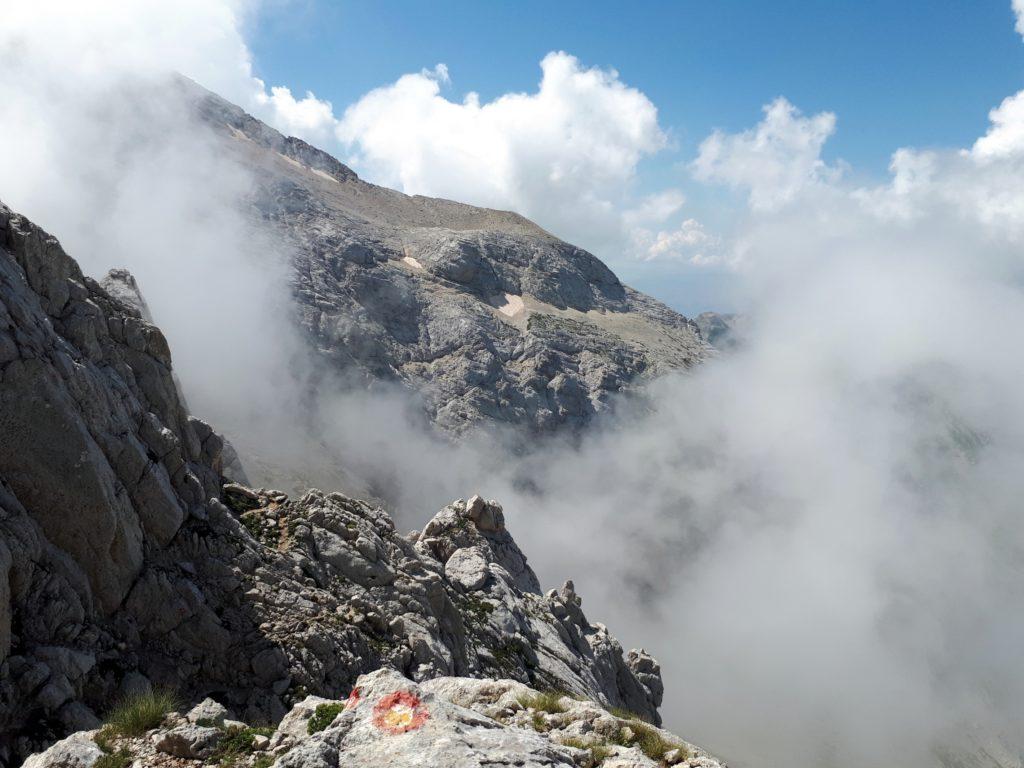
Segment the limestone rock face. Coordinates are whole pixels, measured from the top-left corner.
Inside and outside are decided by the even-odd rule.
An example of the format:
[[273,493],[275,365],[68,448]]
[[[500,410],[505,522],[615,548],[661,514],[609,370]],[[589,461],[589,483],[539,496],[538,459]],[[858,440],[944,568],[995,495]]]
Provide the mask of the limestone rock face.
[[188,702],[204,702],[164,741],[162,754],[208,758],[219,747],[209,728],[228,728],[227,709],[249,722],[276,722],[311,694],[335,698],[347,694],[360,674],[386,667],[416,682],[440,676],[502,677],[540,688],[556,688],[657,720],[662,688],[657,665],[640,651],[628,656],[602,625],[589,623],[571,586],[542,595],[536,575],[508,530],[500,504],[477,497],[451,503],[410,538],[398,534],[389,515],[374,504],[315,489],[294,500],[279,491],[248,488],[223,478],[223,440],[209,425],[188,416],[172,374],[170,353],[160,331],[141,317],[141,301],[124,302],[84,275],[53,238],[0,205],[0,582],[0,766],[11,766],[75,729],[95,727],[113,700],[157,687],[172,689]]
[[229,152],[256,175],[253,212],[290,246],[299,323],[312,345],[334,369],[363,378],[398,381],[425,395],[428,412],[435,422],[454,432],[491,421],[518,425],[540,432],[582,424],[609,405],[611,397],[656,374],[697,364],[708,352],[693,323],[664,305],[622,284],[610,269],[590,253],[558,239],[517,214],[400,193],[365,182],[337,160],[297,139],[287,138],[196,84],[182,79],[176,84]]
[[142,318],[138,310],[115,298],[86,276],[53,238],[0,203],[0,566],[0,759],[18,723],[36,717],[43,733],[90,721],[92,713],[78,701],[103,659],[103,650],[116,642],[94,622],[112,622],[144,570],[147,550],[169,546],[188,516],[200,513],[207,499],[219,494],[219,438],[203,422],[189,417],[179,400],[171,375],[169,350],[161,332]]
[[[132,308],[116,300],[83,274],[52,238],[3,206],[0,210],[0,400],[0,470],[13,507],[22,507],[46,540],[66,554],[67,583],[78,604],[108,613],[120,604],[141,567],[145,542],[167,545],[191,510],[217,491],[218,476],[202,447],[193,424],[180,406],[170,374],[170,355],[163,335]],[[19,548],[19,554],[33,559],[32,545]]]

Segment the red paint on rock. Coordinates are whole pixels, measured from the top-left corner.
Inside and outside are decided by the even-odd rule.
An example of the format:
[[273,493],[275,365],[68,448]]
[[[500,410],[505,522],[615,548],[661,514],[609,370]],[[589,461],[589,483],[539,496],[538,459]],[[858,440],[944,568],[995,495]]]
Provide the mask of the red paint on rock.
[[355,686],[352,690],[348,698],[345,703],[344,708],[346,710],[350,710],[355,708],[361,700],[361,693],[359,688]]
[[378,728],[391,734],[399,734],[418,729],[429,718],[429,714],[418,697],[413,694],[402,691],[396,691],[381,698],[374,707],[372,722]]

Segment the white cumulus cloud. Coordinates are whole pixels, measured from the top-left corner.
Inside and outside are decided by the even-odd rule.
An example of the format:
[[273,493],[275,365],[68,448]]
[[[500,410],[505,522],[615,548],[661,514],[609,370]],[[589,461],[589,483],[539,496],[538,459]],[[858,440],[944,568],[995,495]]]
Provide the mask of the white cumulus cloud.
[[616,71],[587,67],[566,52],[551,52],[541,61],[542,81],[534,93],[509,93],[485,103],[473,92],[457,102],[442,93],[449,76],[446,68],[405,75],[392,84],[371,91],[346,110],[337,129],[338,138],[351,151],[352,161],[367,177],[410,193],[447,197],[485,206],[517,210],[560,235],[589,246],[623,239],[623,214],[631,201],[631,188],[640,160],[666,147],[668,139],[658,122],[657,108],[644,93],[623,83]]
[[679,260],[686,261],[696,266],[707,266],[719,264],[721,260],[722,243],[721,238],[708,232],[702,224],[693,218],[683,220],[677,228],[653,232],[647,229],[637,228],[634,232],[635,255],[643,261],[660,260]]
[[991,124],[988,131],[974,143],[971,151],[976,157],[984,159],[1005,156],[1021,152],[1024,147],[1024,90],[1005,98],[1000,105],[988,113]]
[[79,90],[83,84],[98,91],[129,75],[137,79],[179,72],[245,108],[284,132],[313,141],[328,140],[336,122],[330,104],[310,93],[297,100],[285,86],[270,87],[253,74],[253,58],[241,30],[259,6],[256,0],[176,0],[175,4],[153,0],[96,0],[86,3],[69,0],[42,0],[32,3],[5,3],[0,31],[0,80],[8,81],[33,79],[45,87],[38,95],[41,99],[56,89]]
[[785,98],[779,98],[764,107],[765,118],[754,128],[734,135],[716,131],[701,143],[698,155],[692,166],[694,174],[699,180],[726,184],[730,187],[749,190],[750,203],[755,209],[770,210],[789,202],[808,185],[834,180],[840,173],[839,169],[828,165],[821,158],[822,146],[835,131],[836,116],[826,111],[807,118]]
[[337,123],[331,102],[319,99],[309,90],[303,99],[296,99],[287,87],[279,86],[271,87],[268,93],[262,80],[256,80],[258,87],[253,96],[254,103],[264,108],[265,112],[278,130],[288,135],[296,136],[320,145],[329,144]]
[[645,197],[633,208],[624,212],[624,220],[629,224],[658,223],[663,222],[679,211],[686,202],[686,196],[678,189],[668,189]]

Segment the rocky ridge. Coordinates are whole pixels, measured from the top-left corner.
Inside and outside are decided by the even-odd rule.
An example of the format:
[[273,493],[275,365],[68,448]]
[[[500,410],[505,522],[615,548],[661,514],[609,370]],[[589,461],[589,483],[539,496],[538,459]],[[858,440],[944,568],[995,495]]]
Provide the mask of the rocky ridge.
[[400,382],[422,394],[429,417],[454,433],[485,423],[513,424],[538,433],[580,425],[611,405],[613,396],[663,372],[690,367],[705,358],[708,350],[692,322],[657,301],[622,284],[612,271],[592,254],[556,238],[517,214],[402,193],[367,183],[334,158],[296,138],[286,137],[219,97],[182,78],[175,85],[205,125],[213,129],[226,153],[254,176],[251,215],[280,236],[290,253],[298,322],[322,361],[333,371],[354,378]]
[[310,491],[300,497],[224,482],[223,439],[208,425],[188,415],[173,379],[170,354],[164,336],[132,305],[83,274],[54,238],[0,203],[0,455],[0,765],[17,765],[22,757],[71,731],[95,728],[113,701],[160,687],[193,701],[211,695],[249,722],[276,722],[307,695],[346,696],[360,675],[385,667],[417,682],[448,676],[513,679],[540,689],[556,688],[606,706],[620,706],[657,723],[662,688],[658,664],[643,651],[624,652],[605,627],[586,618],[571,583],[542,595],[535,575],[508,531],[500,505],[476,497],[446,506],[420,532],[402,536],[382,508],[340,494]]
[[296,704],[275,728],[255,728],[233,719],[230,711],[210,698],[185,713],[168,713],[156,727],[136,735],[124,735],[114,725],[73,735],[28,760],[25,768],[92,768],[101,764],[189,768],[198,764],[286,768],[337,768],[346,764],[374,768],[406,763],[429,766],[502,766],[584,768],[651,768],[674,765],[690,768],[722,768],[718,761],[699,748],[624,711],[608,709],[592,701],[553,692],[541,693],[517,681],[443,677],[416,683],[387,668],[361,676],[345,701],[311,696]]

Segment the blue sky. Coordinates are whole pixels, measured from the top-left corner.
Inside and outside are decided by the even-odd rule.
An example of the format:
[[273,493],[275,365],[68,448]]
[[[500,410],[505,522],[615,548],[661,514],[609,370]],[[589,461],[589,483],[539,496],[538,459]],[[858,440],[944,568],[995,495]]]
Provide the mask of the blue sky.
[[1013,29],[1013,13],[1005,0],[817,0],[721,0],[717,2],[638,3],[627,12],[621,3],[605,2],[312,2],[264,12],[250,38],[258,75],[302,93],[310,89],[340,110],[370,89],[439,62],[447,64],[453,80],[445,94],[456,99],[472,89],[486,101],[508,91],[533,91],[539,78],[538,62],[550,50],[566,50],[589,66],[618,69],[623,81],[649,95],[685,158],[714,127],[734,132],[757,121],[761,105],[782,94],[805,112],[832,111],[840,118],[837,133],[827,146],[825,157],[841,157],[863,172],[884,172],[892,151],[899,146],[964,146],[985,131],[988,110],[1024,83],[1024,47]]
[[[288,87],[297,99],[309,92],[330,103],[337,118],[374,88],[390,86],[403,76],[446,64],[450,81],[439,81],[439,98],[457,104],[472,90],[484,104],[508,93],[537,93],[542,58],[551,51],[568,51],[582,67],[616,71],[622,84],[637,90],[657,108],[657,127],[668,140],[664,149],[642,150],[626,177],[629,191],[616,200],[605,188],[602,200],[622,215],[648,196],[675,189],[686,204],[648,234],[669,233],[691,216],[714,243],[726,242],[747,208],[743,184],[694,184],[690,166],[702,141],[716,129],[733,136],[754,128],[763,117],[762,107],[782,95],[807,118],[828,111],[837,117],[836,129],[812,154],[831,168],[841,159],[844,182],[867,185],[885,183],[893,150],[968,147],[989,128],[988,112],[1024,85],[1024,51],[1009,0],[867,0],[832,2],[800,0],[651,3],[573,2],[335,2],[292,0],[263,5],[244,32],[256,75],[271,85]],[[383,113],[348,145],[332,136],[317,142],[354,166],[365,178],[411,191],[520,210],[561,236],[592,249],[627,281],[688,313],[736,304],[729,270],[672,260],[629,257],[628,225],[613,236],[594,224],[595,209],[584,215],[563,208],[581,188],[545,197],[522,192],[503,198],[425,171],[413,179],[405,178],[404,167],[441,150],[434,135],[416,155],[402,155],[402,142],[421,140],[410,127],[406,137],[395,139],[375,165],[366,158],[374,136],[405,112]]]

